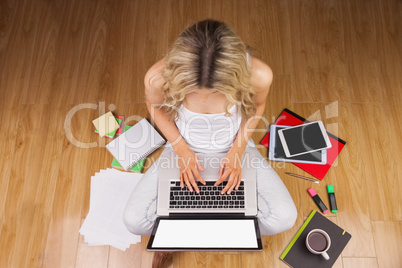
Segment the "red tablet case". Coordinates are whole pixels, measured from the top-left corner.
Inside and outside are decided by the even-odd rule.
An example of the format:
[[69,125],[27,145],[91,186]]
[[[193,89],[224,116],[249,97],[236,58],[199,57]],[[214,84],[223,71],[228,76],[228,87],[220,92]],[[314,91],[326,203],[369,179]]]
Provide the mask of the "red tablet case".
[[[339,138],[328,132],[327,131],[332,147],[327,150],[327,164],[323,165],[310,164],[302,163],[292,163],[297,166],[318,179],[322,180],[326,174],[345,145],[346,143],[345,141]],[[293,112],[288,109],[284,109],[280,115],[277,119],[274,124],[279,125],[294,126],[310,122],[304,118]],[[269,131],[259,143],[268,148],[269,146]]]

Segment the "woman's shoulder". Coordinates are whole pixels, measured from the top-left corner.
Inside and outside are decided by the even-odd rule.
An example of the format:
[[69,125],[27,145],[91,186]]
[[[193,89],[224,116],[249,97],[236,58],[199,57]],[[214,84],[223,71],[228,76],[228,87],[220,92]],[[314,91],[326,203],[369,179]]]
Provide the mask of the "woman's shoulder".
[[144,78],[145,92],[145,97],[147,102],[150,103],[155,104],[159,104],[163,102],[164,98],[163,88],[165,81],[163,77],[163,71],[165,67],[165,65],[164,58],[154,64],[146,73]]
[[252,57],[251,66],[251,84],[253,88],[256,92],[261,91],[268,91],[273,79],[273,73],[271,69],[266,63],[259,59],[255,57]]
[[165,82],[164,78],[163,77],[163,72],[165,68],[165,57],[154,64],[146,73],[144,79],[144,83],[146,88],[158,89],[162,89]]

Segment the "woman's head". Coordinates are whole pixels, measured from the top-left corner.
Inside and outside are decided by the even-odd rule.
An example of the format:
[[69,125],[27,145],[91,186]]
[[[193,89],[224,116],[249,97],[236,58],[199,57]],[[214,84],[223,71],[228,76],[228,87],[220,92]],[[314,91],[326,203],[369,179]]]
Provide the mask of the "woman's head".
[[176,114],[176,110],[182,103],[187,93],[197,92],[197,89],[206,88],[223,93],[227,97],[227,102],[225,107],[226,113],[229,104],[238,105],[243,116],[248,117],[254,115],[255,111],[254,103],[252,99],[254,93],[250,85],[251,70],[247,60],[247,49],[245,45],[242,41],[225,23],[212,20],[205,20],[196,23],[182,32],[174,43],[165,60],[165,70],[163,74],[166,82],[164,86],[165,100],[163,107],[169,112],[173,119]]

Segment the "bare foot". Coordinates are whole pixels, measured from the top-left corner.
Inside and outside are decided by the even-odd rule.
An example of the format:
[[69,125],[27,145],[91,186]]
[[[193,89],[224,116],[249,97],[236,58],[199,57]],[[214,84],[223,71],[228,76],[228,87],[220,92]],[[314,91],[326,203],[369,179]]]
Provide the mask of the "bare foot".
[[162,251],[158,251],[154,253],[152,268],[162,268],[167,259],[170,259],[168,258],[172,257],[172,252]]

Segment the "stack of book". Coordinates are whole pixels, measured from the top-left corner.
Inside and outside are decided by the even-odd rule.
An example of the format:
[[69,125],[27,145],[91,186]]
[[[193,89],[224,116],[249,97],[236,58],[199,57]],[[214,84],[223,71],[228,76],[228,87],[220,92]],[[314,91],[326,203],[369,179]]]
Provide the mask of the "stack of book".
[[271,160],[290,162],[302,169],[316,178],[322,180],[345,145],[345,141],[328,132],[327,133],[331,146],[330,148],[306,154],[299,155],[292,157],[287,157],[281,143],[278,133],[280,129],[301,125],[309,122],[304,118],[288,109],[284,109],[271,127],[276,132],[268,132],[261,141],[261,144],[269,149],[268,158]]

